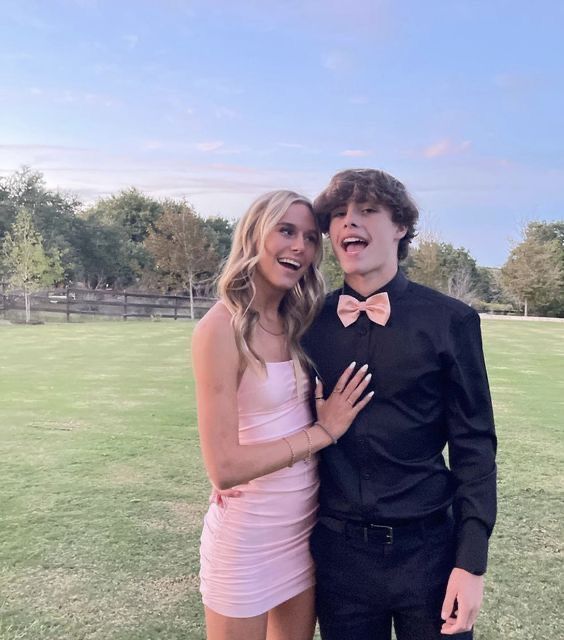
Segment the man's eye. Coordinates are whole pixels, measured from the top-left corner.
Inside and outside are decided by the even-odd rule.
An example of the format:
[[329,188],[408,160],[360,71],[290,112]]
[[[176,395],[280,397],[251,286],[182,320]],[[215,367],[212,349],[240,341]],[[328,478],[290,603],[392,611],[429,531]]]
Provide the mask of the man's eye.
[[378,210],[372,207],[365,207],[367,208],[363,208],[362,211],[364,213],[374,213]]
[[331,213],[331,217],[333,218],[337,217],[341,217],[345,215],[345,211],[343,210],[336,210]]

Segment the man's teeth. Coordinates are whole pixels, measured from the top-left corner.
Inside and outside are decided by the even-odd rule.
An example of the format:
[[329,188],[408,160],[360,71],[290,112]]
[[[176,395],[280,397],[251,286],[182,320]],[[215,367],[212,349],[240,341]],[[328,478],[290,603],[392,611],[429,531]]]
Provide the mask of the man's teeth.
[[360,243],[366,244],[366,242],[363,238],[357,237],[348,237],[343,240],[343,244],[346,245],[351,243],[362,242]]
[[352,236],[347,238],[346,238],[342,241],[342,245],[346,250],[350,246],[354,245],[363,247],[367,245],[367,241],[362,238],[358,237],[354,237]]

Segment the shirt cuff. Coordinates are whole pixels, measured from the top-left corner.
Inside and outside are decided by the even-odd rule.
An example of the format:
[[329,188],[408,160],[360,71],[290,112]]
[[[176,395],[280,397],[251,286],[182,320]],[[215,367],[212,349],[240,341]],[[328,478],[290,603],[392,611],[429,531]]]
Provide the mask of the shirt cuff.
[[475,575],[483,575],[486,571],[487,566],[488,544],[489,535],[486,526],[480,521],[474,518],[466,520],[460,527],[458,533],[457,548],[455,566]]

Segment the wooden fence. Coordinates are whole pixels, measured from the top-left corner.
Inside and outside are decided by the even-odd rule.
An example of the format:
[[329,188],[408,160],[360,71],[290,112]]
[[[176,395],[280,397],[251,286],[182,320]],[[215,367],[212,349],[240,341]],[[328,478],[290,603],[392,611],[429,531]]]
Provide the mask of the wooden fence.
[[[31,295],[31,306],[32,316],[38,313],[46,313],[65,314],[67,323],[71,321],[71,315],[91,316],[120,317],[124,320],[139,318],[168,318],[176,320],[182,319],[201,318],[216,300],[212,298],[192,298],[192,306],[189,296],[169,295],[135,291],[122,291],[94,290],[70,288],[42,291]],[[0,314],[5,318],[14,315],[9,312],[25,312],[24,296],[22,292],[9,293],[2,289],[0,297]]]

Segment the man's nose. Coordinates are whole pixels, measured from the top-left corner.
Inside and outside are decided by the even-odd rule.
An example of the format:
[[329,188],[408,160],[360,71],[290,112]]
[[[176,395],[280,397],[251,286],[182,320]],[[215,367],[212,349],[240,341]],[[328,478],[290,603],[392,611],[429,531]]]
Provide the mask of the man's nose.
[[358,226],[357,223],[357,211],[355,206],[349,205],[347,208],[344,220],[345,227],[354,227]]

